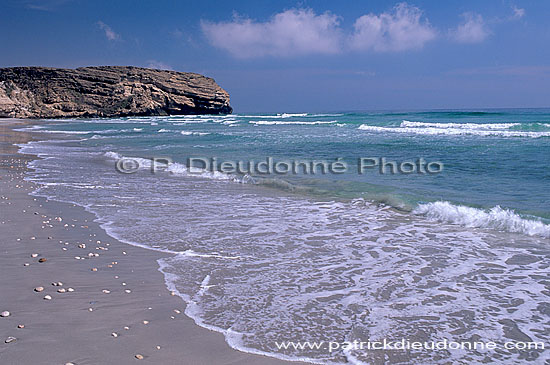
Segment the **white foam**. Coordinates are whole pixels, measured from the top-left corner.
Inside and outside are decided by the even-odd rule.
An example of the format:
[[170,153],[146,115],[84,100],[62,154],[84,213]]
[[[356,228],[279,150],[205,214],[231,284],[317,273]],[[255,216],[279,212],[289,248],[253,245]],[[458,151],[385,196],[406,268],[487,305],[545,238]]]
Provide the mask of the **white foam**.
[[403,127],[421,127],[440,128],[444,129],[451,128],[470,129],[491,130],[497,130],[508,129],[516,126],[520,126],[520,123],[487,123],[483,124],[473,123],[434,123],[418,122],[403,120],[400,126]]
[[183,135],[194,135],[201,136],[208,135],[211,133],[203,132],[198,132],[184,131],[179,132]]
[[250,121],[249,123],[257,125],[313,125],[330,124],[334,124],[338,121],[310,121],[312,122],[306,121],[272,121],[261,120],[257,121]]
[[437,202],[422,204],[412,211],[415,214],[424,215],[428,218],[443,222],[456,224],[471,228],[485,228],[515,233],[520,233],[532,236],[540,236],[550,238],[550,226],[540,221],[527,219],[523,218],[513,211],[496,206],[487,211],[485,210],[459,205],[454,205],[445,201],[439,201]]
[[425,135],[467,135],[488,136],[511,137],[526,137],[531,138],[550,137],[550,132],[536,132],[520,131],[498,130],[489,130],[461,128],[448,128],[426,127],[418,128],[420,127],[387,127],[375,126],[363,124],[357,128],[364,131],[378,132],[403,133]]

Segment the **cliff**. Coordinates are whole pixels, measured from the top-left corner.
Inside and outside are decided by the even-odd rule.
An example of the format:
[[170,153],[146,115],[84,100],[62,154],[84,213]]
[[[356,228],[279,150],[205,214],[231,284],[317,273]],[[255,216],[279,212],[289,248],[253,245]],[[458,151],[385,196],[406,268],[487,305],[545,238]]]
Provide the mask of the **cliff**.
[[173,115],[192,114],[228,114],[232,112],[228,93],[210,78],[198,74],[124,66],[102,66],[71,69],[36,67],[22,67],[0,68],[0,117],[23,118],[111,117],[126,116]]

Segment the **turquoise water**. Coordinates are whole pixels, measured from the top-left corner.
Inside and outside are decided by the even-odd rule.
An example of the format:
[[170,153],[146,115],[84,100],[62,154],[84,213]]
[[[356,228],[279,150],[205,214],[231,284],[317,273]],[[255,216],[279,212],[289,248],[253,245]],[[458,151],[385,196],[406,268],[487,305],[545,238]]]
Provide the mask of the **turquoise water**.
[[[94,212],[109,234],[131,244],[166,252],[168,257],[158,262],[169,288],[177,292],[188,305],[186,312],[197,324],[223,333],[232,348],[283,358],[325,363],[385,363],[378,352],[279,349],[276,341],[349,341],[357,339],[486,340],[500,343],[521,338],[549,342],[548,305],[550,254],[550,109],[506,110],[269,114],[248,115],[156,117],[55,121],[25,129],[52,138],[24,145],[21,152],[40,154],[28,178],[40,184],[36,194],[79,204]],[[219,161],[286,161],[290,160],[343,161],[349,165],[345,173],[272,175],[190,171],[187,158],[215,158]],[[443,363],[449,359],[457,363],[489,361],[512,364],[523,359],[541,362],[550,358],[548,351],[452,352],[442,350],[429,353],[408,353],[405,359],[392,356],[392,363]],[[371,169],[359,175],[356,162],[361,157],[400,162],[423,160],[442,164],[443,170],[432,174],[390,174]],[[169,157],[173,164],[151,174],[151,157]],[[127,174],[116,170],[120,160],[136,163],[139,168]]]
[[[279,184],[280,187],[326,197],[356,198],[385,202],[410,211],[420,202],[443,200],[476,207],[491,208],[497,205],[529,215],[550,219],[550,110],[529,109],[520,110],[403,112],[320,114],[232,115],[224,117],[127,118],[73,123],[67,122],[47,128],[73,132],[87,138],[82,145],[117,152],[123,155],[146,157],[166,156],[184,165],[189,157],[206,158],[217,157],[220,161],[264,161],[268,156],[278,160],[322,160],[331,162],[341,158],[348,163],[348,172],[344,174],[270,176],[292,184]],[[436,175],[424,174],[380,174],[375,168],[358,175],[357,161],[359,157],[382,158],[395,162],[414,161],[421,159],[442,162],[444,171]]]

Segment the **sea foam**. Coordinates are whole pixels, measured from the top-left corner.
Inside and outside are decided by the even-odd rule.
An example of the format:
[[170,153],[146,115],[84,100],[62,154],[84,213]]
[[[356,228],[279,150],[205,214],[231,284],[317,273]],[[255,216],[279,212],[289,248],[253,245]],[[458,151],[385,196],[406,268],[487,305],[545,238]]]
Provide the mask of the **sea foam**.
[[532,236],[540,236],[550,238],[550,225],[537,220],[527,219],[523,218],[512,210],[504,209],[499,206],[495,206],[489,210],[484,210],[476,208],[453,204],[445,201],[436,202],[421,204],[413,210],[413,214],[423,215],[431,219],[447,223],[457,224],[469,228],[484,228],[515,233],[520,233]]

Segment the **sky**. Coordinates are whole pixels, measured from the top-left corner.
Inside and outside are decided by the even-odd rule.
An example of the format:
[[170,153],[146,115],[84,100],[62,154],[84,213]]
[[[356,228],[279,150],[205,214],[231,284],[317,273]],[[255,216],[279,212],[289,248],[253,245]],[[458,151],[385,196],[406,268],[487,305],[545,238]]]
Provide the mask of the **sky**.
[[403,2],[366,0],[316,1],[267,1],[259,0],[223,1],[53,0],[0,0],[0,67],[23,66],[77,67],[96,65],[130,65],[199,73],[214,78],[230,95],[235,112],[311,112],[383,110],[512,108],[550,107],[550,2],[537,0],[445,0],[419,0]]

